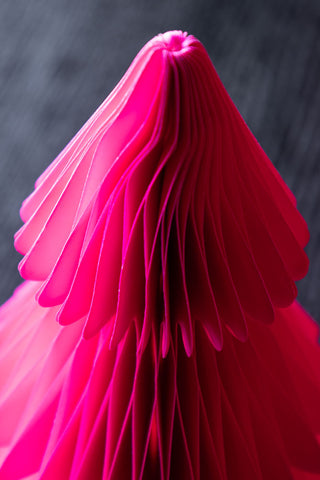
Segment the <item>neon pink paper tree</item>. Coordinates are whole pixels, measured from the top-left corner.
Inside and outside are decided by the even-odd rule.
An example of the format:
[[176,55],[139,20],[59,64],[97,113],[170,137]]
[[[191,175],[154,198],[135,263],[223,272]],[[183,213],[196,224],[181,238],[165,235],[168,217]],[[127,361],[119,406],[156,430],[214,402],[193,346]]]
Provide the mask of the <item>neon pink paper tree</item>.
[[15,246],[24,256],[19,268],[26,281],[0,310],[0,479],[100,479],[111,480],[224,479],[320,479],[320,378],[316,325],[296,302],[296,281],[305,275],[309,264],[303,249],[308,240],[308,231],[290,192],[243,121],[221,83],[202,44],[192,36],[177,30],[156,36],[140,52],[119,84],[64,150],[36,182],[36,188],[20,208],[24,225],[15,236]]

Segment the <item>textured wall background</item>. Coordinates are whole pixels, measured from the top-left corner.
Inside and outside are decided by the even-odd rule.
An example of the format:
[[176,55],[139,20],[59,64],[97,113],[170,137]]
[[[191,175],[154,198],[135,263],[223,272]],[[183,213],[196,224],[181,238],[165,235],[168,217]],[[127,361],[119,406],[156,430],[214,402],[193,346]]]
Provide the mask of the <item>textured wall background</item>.
[[12,245],[12,236],[21,224],[18,213],[21,202],[32,190],[34,181],[102,101],[118,81],[135,55],[147,40],[156,34],[171,29],[182,29],[197,36],[205,45],[225,86],[253,132],[296,196],[299,208],[309,224],[312,238],[307,249],[311,264],[309,274],[299,285],[299,300],[320,321],[319,283],[320,267],[320,34],[320,2],[316,0],[270,0],[262,2],[255,0],[212,1],[196,0],[164,0],[157,2],[142,0],[46,0],[0,0],[0,285],[0,302],[4,301],[20,281],[16,268],[19,258]]

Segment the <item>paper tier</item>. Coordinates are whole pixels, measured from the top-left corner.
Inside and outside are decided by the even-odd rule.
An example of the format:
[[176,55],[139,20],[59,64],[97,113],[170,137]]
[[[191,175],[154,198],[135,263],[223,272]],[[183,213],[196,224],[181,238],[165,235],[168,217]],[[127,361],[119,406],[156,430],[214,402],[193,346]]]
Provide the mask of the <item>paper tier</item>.
[[308,240],[308,231],[290,192],[243,121],[221,83],[202,44],[193,37],[178,31],[156,36],[142,49],[119,84],[65,149],[37,181],[35,190],[22,206],[21,216],[25,224],[15,236],[15,246],[24,256],[19,269],[26,282],[1,309],[0,409],[2,458],[0,480],[31,479],[279,479],[308,479],[307,471],[316,472],[311,478],[320,478],[320,451],[317,436],[320,430],[320,375],[315,367],[320,357],[316,342],[317,328],[297,303],[295,281],[305,276],[309,264],[303,249]]

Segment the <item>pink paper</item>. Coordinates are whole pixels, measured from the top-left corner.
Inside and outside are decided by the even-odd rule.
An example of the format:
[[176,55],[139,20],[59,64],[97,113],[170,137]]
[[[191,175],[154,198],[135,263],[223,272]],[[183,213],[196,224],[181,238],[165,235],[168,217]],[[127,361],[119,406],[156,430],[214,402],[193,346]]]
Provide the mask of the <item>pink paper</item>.
[[318,327],[296,302],[295,281],[305,276],[309,265],[304,249],[309,237],[307,226],[297,210],[295,199],[249,130],[223,86],[201,42],[180,30],[157,35],[141,50],[116,88],[37,181],[34,191],[24,202],[20,213],[25,225],[15,235],[15,246],[24,256],[18,268],[26,281],[0,309],[0,479],[105,479],[160,479],[297,479],[320,478],[320,385]]

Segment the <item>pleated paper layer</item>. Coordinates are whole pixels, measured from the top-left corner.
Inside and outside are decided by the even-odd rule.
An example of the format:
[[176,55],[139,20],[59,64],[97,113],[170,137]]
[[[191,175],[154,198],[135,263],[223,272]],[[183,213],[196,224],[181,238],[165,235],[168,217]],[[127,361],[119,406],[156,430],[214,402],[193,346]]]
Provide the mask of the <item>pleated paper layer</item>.
[[112,324],[111,345],[117,345],[133,321],[137,324],[139,341],[143,349],[148,341],[152,322],[161,336],[163,355],[168,352],[172,330],[179,324],[187,354],[191,354],[194,342],[194,322],[201,322],[215,348],[221,351],[225,326],[240,340],[247,340],[247,317],[268,323],[273,320],[275,308],[289,306],[297,295],[294,281],[306,275],[308,261],[303,249],[308,239],[308,232],[304,221],[296,209],[293,197],[243,121],[220,81],[204,48],[194,37],[177,32],[171,36],[160,35],[149,42],[138,55],[117,87],[61,154],[37,181],[35,190],[22,206],[21,216],[25,224],[16,235],[15,246],[25,256],[19,267],[24,278],[43,282],[36,298],[43,307],[60,306],[56,318],[64,326],[85,317],[84,337],[91,338],[106,324]]
[[44,309],[33,299],[38,283],[26,282],[0,311],[1,376],[0,391],[0,479],[67,480],[141,480],[201,479],[236,480],[242,477],[249,480],[320,479],[319,433],[320,429],[319,399],[320,395],[319,348],[316,342],[318,329],[298,304],[277,311],[275,321],[270,327],[253,320],[248,322],[249,339],[244,344],[227,331],[221,353],[214,348],[201,322],[195,324],[194,349],[188,358],[180,334],[173,332],[167,354],[163,359],[153,326],[146,348],[137,352],[138,332],[132,322],[116,349],[109,349],[111,325],[103,327],[99,334],[87,340],[81,337],[83,320],[66,327],[59,326],[54,320],[56,308]]
[[304,249],[308,239],[308,229],[297,209],[295,199],[251,133],[224,88],[201,42],[183,32],[176,31],[158,35],[141,50],[119,84],[41,177],[20,210],[24,224],[15,237],[15,247],[25,256],[18,267],[26,281],[0,310],[0,480],[212,480],[320,480],[320,352],[317,343],[318,327],[297,303],[295,281],[307,274],[308,262]]

